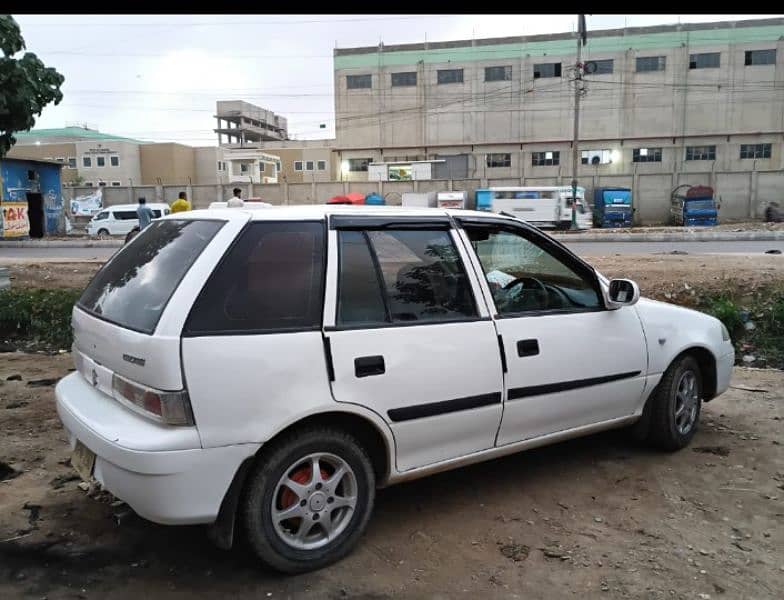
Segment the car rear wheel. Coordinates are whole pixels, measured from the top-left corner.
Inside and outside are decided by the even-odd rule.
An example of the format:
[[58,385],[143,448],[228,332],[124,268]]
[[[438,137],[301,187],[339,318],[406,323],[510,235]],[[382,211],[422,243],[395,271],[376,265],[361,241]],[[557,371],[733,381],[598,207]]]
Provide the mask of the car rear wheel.
[[344,557],[356,544],[367,526],[374,502],[375,490],[375,475],[368,455],[352,436],[340,430],[317,428],[298,432],[282,439],[261,456],[249,476],[241,506],[240,521],[250,546],[264,564],[284,573],[298,573],[322,568]]
[[671,364],[665,372],[651,401],[651,419],[648,440],[659,448],[670,451],[678,450],[688,445],[697,430],[701,408],[703,384],[700,368],[694,357],[686,355],[681,357]]

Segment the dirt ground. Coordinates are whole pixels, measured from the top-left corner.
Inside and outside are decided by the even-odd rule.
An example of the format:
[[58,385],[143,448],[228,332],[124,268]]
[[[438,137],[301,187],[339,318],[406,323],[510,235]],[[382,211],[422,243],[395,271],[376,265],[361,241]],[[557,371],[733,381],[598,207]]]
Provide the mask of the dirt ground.
[[[700,287],[709,290],[721,290],[731,280],[748,289],[784,279],[784,255],[629,255],[625,254],[612,256],[592,256],[587,260],[604,274],[613,277],[630,277],[639,283],[643,295],[660,299],[672,299],[672,294],[688,294],[690,288]],[[9,265],[12,287],[84,288],[100,266],[101,261],[77,262],[30,262]]]
[[780,598],[784,580],[784,431],[784,372],[738,368],[729,392],[704,407],[699,431],[690,447],[673,455],[651,451],[629,441],[621,432],[611,432],[524,453],[381,490],[369,529],[355,551],[341,563],[316,573],[286,578],[261,569],[243,548],[225,552],[212,547],[202,527],[163,527],[143,521],[109,498],[82,491],[69,464],[66,437],[54,410],[52,385],[34,386],[31,381],[64,376],[71,367],[70,355],[48,355],[0,354],[0,462],[16,470],[0,467],[0,598],[112,598],[342,598],[646,598],[655,599]]

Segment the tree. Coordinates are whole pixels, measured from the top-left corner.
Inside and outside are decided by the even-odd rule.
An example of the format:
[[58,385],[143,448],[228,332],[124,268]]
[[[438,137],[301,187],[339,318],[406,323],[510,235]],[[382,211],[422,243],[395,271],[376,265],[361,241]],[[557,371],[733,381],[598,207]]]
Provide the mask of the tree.
[[3,55],[0,59],[0,158],[4,157],[16,141],[13,132],[30,130],[35,124],[35,116],[40,115],[44,107],[52,102],[56,105],[61,101],[63,96],[60,88],[65,78],[53,68],[47,67],[35,54],[27,52],[20,58],[14,58],[15,54],[26,48],[18,23],[9,15],[0,15],[0,49]]

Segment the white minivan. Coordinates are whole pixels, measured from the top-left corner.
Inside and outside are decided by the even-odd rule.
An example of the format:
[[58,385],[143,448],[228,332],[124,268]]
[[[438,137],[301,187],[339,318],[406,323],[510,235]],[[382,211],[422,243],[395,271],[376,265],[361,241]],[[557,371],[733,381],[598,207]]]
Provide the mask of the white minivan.
[[73,466],[85,478],[94,478],[146,519],[163,524],[209,524],[210,538],[224,549],[231,546],[236,532],[244,536],[264,564],[287,573],[320,568],[343,557],[357,542],[370,519],[376,488],[610,428],[630,426],[637,437],[670,452],[687,446],[697,430],[701,405],[727,390],[735,355],[729,335],[720,321],[696,311],[639,298],[639,287],[631,280],[609,280],[558,242],[519,219],[476,211],[332,205],[191,211],[158,219],[110,259],[91,281],[73,311],[75,371],[56,385],[57,410],[71,441]]
[[[134,228],[139,226],[137,212],[138,204],[113,205],[102,210],[91,219],[87,227],[87,234],[93,236],[126,235]],[[152,203],[145,205],[153,211],[153,218],[157,219],[170,214],[170,208],[168,204],[162,203]]]

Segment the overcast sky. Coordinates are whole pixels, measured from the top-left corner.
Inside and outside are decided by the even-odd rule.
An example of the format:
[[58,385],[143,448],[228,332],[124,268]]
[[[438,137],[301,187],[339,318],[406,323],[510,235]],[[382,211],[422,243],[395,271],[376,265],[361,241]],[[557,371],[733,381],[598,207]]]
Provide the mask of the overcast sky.
[[[14,15],[21,27],[28,51],[38,54],[46,64],[57,68],[65,77],[64,99],[59,106],[48,106],[37,121],[37,128],[55,128],[78,122],[114,134],[152,141],[176,141],[191,145],[216,145],[214,112],[216,100],[244,99],[287,117],[290,131],[298,140],[334,136],[333,71],[332,54],[333,48],[405,43],[564,32],[575,30],[576,15],[456,15],[452,16],[394,15],[153,15]],[[588,30],[630,26],[760,18],[765,15],[588,15]]]

